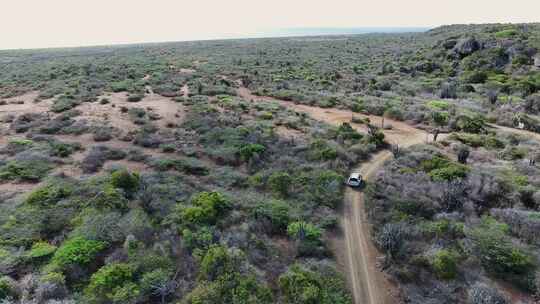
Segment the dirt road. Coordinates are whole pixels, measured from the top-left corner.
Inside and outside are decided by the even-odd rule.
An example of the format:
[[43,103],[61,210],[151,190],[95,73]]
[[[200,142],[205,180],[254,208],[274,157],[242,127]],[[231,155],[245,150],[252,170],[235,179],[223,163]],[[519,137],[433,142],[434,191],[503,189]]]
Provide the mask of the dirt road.
[[[354,297],[354,304],[375,304],[396,303],[397,288],[391,284],[380,270],[376,267],[379,254],[371,241],[370,228],[365,211],[364,196],[362,192],[347,188],[345,194],[344,210],[341,223],[344,234],[344,240],[336,240],[338,250],[344,248],[345,252],[336,254],[339,263],[345,266],[351,291]],[[372,123],[380,126],[382,117],[359,114],[344,110],[329,108],[325,109],[317,107],[302,105],[269,97],[254,96],[247,88],[238,88],[238,95],[247,100],[262,100],[276,102],[296,111],[305,113],[314,119],[335,125],[339,125],[344,122],[350,123],[357,130],[362,133],[367,133],[366,124],[359,124],[351,123],[352,116],[359,118],[369,118]],[[403,147],[421,143],[429,140],[429,135],[424,131],[415,128],[402,122],[385,119],[385,125],[392,128],[384,131],[386,139],[392,143],[396,143]],[[373,156],[371,160],[352,171],[361,173],[364,178],[368,179],[393,155],[388,151],[381,151]]]
[[[371,228],[367,220],[365,209],[364,195],[362,192],[347,188],[345,193],[344,210],[341,223],[344,234],[344,240],[336,240],[334,246],[338,262],[343,265],[348,277],[349,285],[354,297],[354,304],[389,304],[398,302],[397,289],[377,267],[377,257],[380,255],[371,240],[370,233]],[[365,125],[351,123],[352,117],[361,118],[369,118],[372,124],[381,126],[382,117],[363,115],[344,110],[334,109],[328,109],[298,104],[269,97],[253,95],[247,88],[238,88],[238,95],[247,100],[260,100],[277,102],[290,109],[307,114],[314,119],[335,125],[339,125],[344,122],[348,122],[357,130],[364,133],[367,131]],[[432,140],[432,136],[424,131],[413,127],[402,122],[385,119],[385,126],[391,125],[391,129],[384,129],[386,140],[393,144],[397,144],[401,147],[406,147]],[[366,180],[370,179],[373,175],[392,155],[390,151],[381,151],[373,156],[370,161],[353,170],[353,172],[359,172]],[[494,129],[540,140],[540,134],[528,131],[495,125],[491,125]],[[438,138],[443,139],[447,135],[441,134]]]

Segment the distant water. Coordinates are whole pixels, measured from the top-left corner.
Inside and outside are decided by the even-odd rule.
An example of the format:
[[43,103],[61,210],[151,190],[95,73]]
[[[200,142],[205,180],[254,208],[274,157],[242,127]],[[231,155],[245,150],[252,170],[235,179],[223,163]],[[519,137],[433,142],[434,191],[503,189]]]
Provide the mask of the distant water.
[[395,33],[418,32],[424,32],[429,30],[431,28],[425,27],[375,27],[341,28],[326,28],[323,27],[319,28],[289,28],[269,30],[264,30],[257,33],[248,35],[252,37],[283,37],[306,36],[315,36],[338,35],[369,34],[370,33]]

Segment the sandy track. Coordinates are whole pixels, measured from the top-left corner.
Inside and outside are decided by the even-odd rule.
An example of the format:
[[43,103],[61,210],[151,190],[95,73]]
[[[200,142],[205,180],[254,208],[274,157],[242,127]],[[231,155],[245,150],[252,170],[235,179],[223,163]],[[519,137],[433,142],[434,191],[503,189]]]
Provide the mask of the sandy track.
[[[344,233],[343,239],[333,241],[339,265],[344,265],[344,269],[347,273],[348,281],[356,304],[381,304],[398,302],[397,296],[398,292],[396,287],[387,279],[382,271],[377,268],[377,259],[380,255],[371,239],[370,226],[367,220],[365,209],[364,193],[347,187],[345,194],[343,214],[340,222]],[[369,118],[372,124],[381,125],[382,117],[353,113],[349,111],[330,108],[322,108],[298,104],[269,97],[262,97],[254,95],[246,88],[238,88],[238,96],[248,100],[261,100],[279,103],[284,106],[295,111],[305,113],[314,119],[333,125],[339,125],[345,122],[350,123],[357,130],[362,133],[367,133],[367,125],[351,123],[352,116],[359,118]],[[403,122],[386,119],[384,125],[391,125],[392,129],[384,131],[387,141],[398,144],[403,147],[422,143],[430,139],[429,134],[422,130],[417,129]],[[368,180],[392,155],[390,151],[381,151],[373,156],[370,162],[364,164],[352,171],[359,172]]]
[[[344,240],[339,238],[333,241],[333,245],[339,265],[344,265],[344,269],[347,273],[349,284],[356,304],[387,304],[399,302],[397,287],[393,285],[377,267],[377,261],[379,254],[371,239],[371,228],[366,216],[364,193],[347,187],[344,199],[344,211],[341,220],[341,224],[344,234]],[[345,110],[333,109],[327,109],[299,104],[270,97],[253,95],[247,88],[238,88],[238,96],[248,100],[260,100],[278,103],[290,109],[307,114],[314,119],[335,125],[339,125],[344,122],[348,122],[357,130],[364,133],[367,131],[365,125],[351,123],[352,117],[363,118],[369,118],[372,124],[380,126],[382,118],[377,116],[362,115]],[[386,119],[384,125],[392,125],[392,130],[384,130],[385,136],[390,143],[405,147],[432,141],[432,136],[424,131],[413,127],[403,122]],[[382,151],[372,156],[370,161],[354,169],[353,172],[358,172],[368,181],[384,163],[393,156],[390,151]],[[489,125],[497,130],[540,140],[540,134],[528,131],[496,125]],[[443,139],[449,134],[441,134],[438,138]]]

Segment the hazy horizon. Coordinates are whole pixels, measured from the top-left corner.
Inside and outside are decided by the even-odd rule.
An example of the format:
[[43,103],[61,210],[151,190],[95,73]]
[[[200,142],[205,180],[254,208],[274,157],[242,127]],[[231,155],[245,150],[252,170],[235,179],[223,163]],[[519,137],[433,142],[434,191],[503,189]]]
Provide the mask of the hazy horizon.
[[239,0],[216,2],[210,0],[182,1],[155,0],[151,2],[132,0],[97,0],[89,2],[80,0],[35,1],[29,0],[3,0],[2,7],[5,13],[0,20],[0,27],[6,31],[0,42],[0,49],[25,49],[126,44],[153,42],[184,41],[241,38],[256,38],[268,36],[286,36],[279,33],[280,29],[345,29],[380,28],[431,28],[446,24],[539,22],[540,0],[514,0],[511,5],[485,0],[469,1],[465,0],[445,1],[414,0],[397,2],[388,0],[371,1],[359,0],[337,0],[330,2],[316,2],[304,0],[291,1],[277,0],[270,3]]
[[115,46],[132,45],[162,43],[187,42],[239,39],[253,39],[299,37],[331,36],[368,34],[383,33],[413,33],[426,31],[431,29],[431,27],[353,27],[349,28],[325,27],[312,27],[307,28],[294,28],[272,29],[254,33],[249,33],[241,35],[225,35],[206,38],[202,37],[198,39],[173,40],[163,41],[139,41],[102,44],[74,45],[63,45],[44,47],[12,48],[4,49],[0,48],[0,51],[21,50],[68,48],[78,48],[104,46]]

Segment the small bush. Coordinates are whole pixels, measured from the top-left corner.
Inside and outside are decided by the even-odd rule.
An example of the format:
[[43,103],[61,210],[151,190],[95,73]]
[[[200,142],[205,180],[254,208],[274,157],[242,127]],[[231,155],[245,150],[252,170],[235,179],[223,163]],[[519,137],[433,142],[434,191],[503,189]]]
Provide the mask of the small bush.
[[99,252],[106,248],[107,244],[100,241],[88,240],[81,237],[77,237],[66,241],[58,248],[53,257],[52,262],[55,265],[63,269],[67,266],[72,265],[80,265],[82,266],[87,265],[94,261],[95,258]]
[[470,169],[464,165],[455,163],[445,158],[439,156],[435,156],[430,159],[422,161],[420,165],[421,169],[427,173],[435,181],[449,181],[457,179],[462,179],[466,177]]
[[287,232],[290,237],[294,239],[312,241],[319,242],[322,235],[322,231],[318,228],[312,224],[301,221],[299,222],[294,222],[289,224],[287,228]]
[[16,180],[21,181],[36,182],[40,180],[45,177],[52,168],[53,166],[43,160],[35,161],[31,160],[17,161],[13,160],[2,166],[0,166],[0,181],[4,180]]
[[182,222],[186,224],[196,225],[203,224],[214,224],[221,215],[230,208],[231,204],[223,195],[218,192],[201,192],[193,197],[191,201],[193,206],[181,209],[181,214]]
[[126,193],[131,194],[135,192],[138,189],[140,181],[140,177],[137,172],[131,173],[124,169],[115,171],[111,174],[111,183],[114,187],[119,188],[125,191]]
[[286,229],[290,219],[289,213],[290,209],[289,205],[285,202],[280,200],[271,200],[271,201],[260,203],[255,209],[253,213],[255,218],[258,222],[263,221],[269,222],[270,226],[270,233],[283,233]]
[[[117,300],[125,300],[127,296],[129,298],[139,295],[139,289],[131,284],[134,275],[131,265],[120,263],[105,265],[92,275],[90,282],[84,292],[86,297],[93,303],[111,303],[109,302],[122,303]],[[126,294],[126,292],[131,293],[131,295]]]
[[453,252],[448,250],[442,249],[444,250],[440,250],[432,257],[431,264],[434,270],[438,277],[442,279],[446,279],[446,280],[455,278],[457,271],[457,255]]
[[288,196],[289,192],[289,188],[291,184],[292,180],[291,176],[285,172],[274,172],[269,176],[268,181],[268,185],[271,191],[275,193],[284,197]]
[[239,148],[238,152],[242,160],[246,161],[250,159],[256,154],[260,154],[264,152],[266,148],[262,145],[258,144],[246,144]]
[[351,303],[352,301],[345,284],[340,275],[329,269],[324,271],[318,272],[306,269],[299,265],[292,265],[288,271],[280,276],[278,281],[280,289],[287,303],[301,304],[305,303],[334,304]]
[[63,185],[57,184],[49,184],[41,187],[32,191],[28,196],[25,201],[26,204],[39,206],[44,207],[53,205],[62,199],[66,198],[70,196],[72,191],[69,187]]
[[46,242],[42,241],[33,244],[31,249],[30,252],[28,252],[27,256],[32,259],[38,259],[44,257],[50,256],[51,255],[56,251],[57,247]]
[[138,102],[142,100],[144,96],[140,94],[136,94],[132,95],[129,95],[127,99],[128,102]]
[[0,277],[0,300],[3,300],[13,298],[17,295],[14,284],[12,283],[15,282],[8,277],[6,276],[2,276],[4,277]]
[[528,277],[535,271],[536,267],[530,254],[525,251],[521,248],[514,246],[507,234],[508,226],[500,223],[489,217],[484,217],[481,224],[470,231],[469,234],[474,242],[476,253],[484,268],[506,280],[515,282],[523,287],[529,288]]

